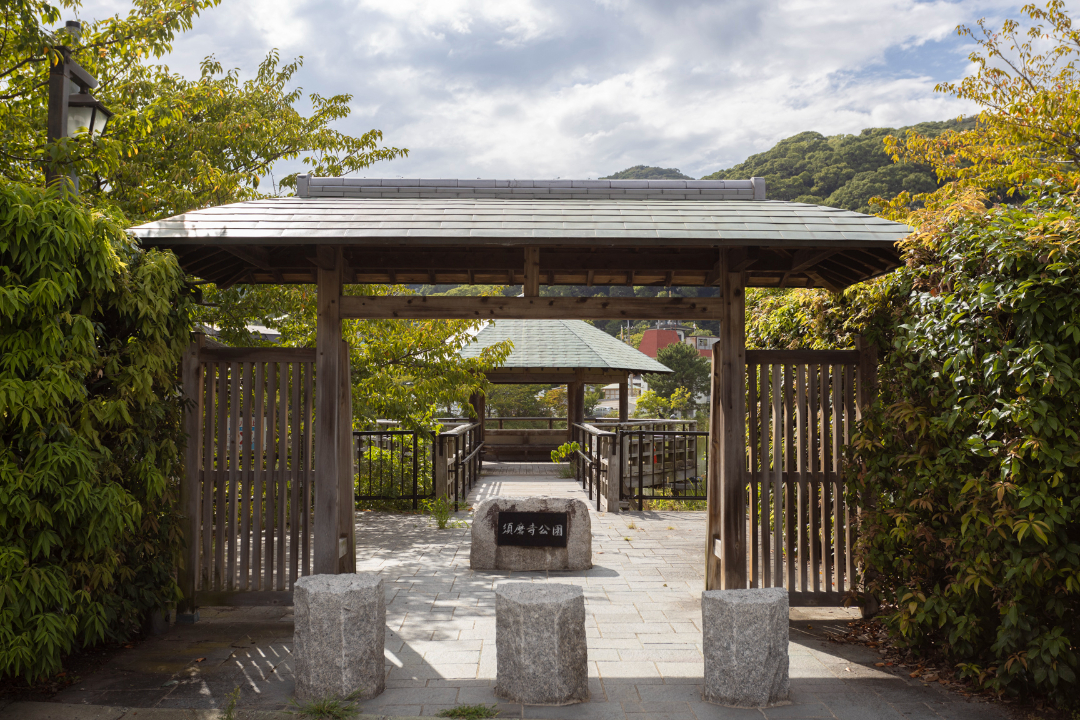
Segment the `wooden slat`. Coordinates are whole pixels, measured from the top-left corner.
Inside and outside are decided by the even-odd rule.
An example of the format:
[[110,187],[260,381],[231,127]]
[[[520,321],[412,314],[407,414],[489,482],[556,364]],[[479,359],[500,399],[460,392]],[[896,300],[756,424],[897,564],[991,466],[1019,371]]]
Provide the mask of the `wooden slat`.
[[189,404],[183,418],[183,430],[187,438],[184,454],[184,473],[181,479],[179,502],[182,518],[182,530],[185,543],[177,579],[183,597],[176,606],[178,614],[190,615],[195,609],[195,595],[198,584],[200,548],[200,509],[202,478],[201,467],[203,440],[202,426],[204,405],[203,378],[203,368],[198,359],[198,352],[205,340],[204,333],[193,333],[192,342],[185,350],[181,363],[181,379],[184,399]]
[[316,360],[316,441],[314,482],[316,486],[313,528],[314,544],[313,572],[317,574],[336,574],[339,564],[337,523],[338,519],[338,448],[339,438],[337,397],[339,385],[341,329],[340,319],[343,260],[339,254],[334,269],[319,268],[317,277]]
[[[856,398],[855,371],[856,366],[846,364],[845,369],[845,423],[844,446],[849,445],[854,431]],[[848,495],[845,488],[844,518],[845,536],[844,534],[845,558],[844,568],[847,579],[846,591],[854,588],[852,584],[854,579],[852,549],[853,535],[851,526],[853,515],[850,505],[847,501]]]
[[821,416],[820,458],[823,475],[821,499],[821,542],[823,590],[833,591],[832,521],[831,494],[832,452],[831,453],[832,386],[828,364],[821,364],[820,406]]
[[747,363],[760,364],[834,364],[857,363],[860,356],[859,350],[825,350],[794,349],[790,350],[746,350]]
[[262,590],[264,586],[262,574],[262,554],[263,546],[262,537],[264,521],[263,515],[265,479],[265,409],[266,387],[265,364],[257,361],[254,366],[254,405],[253,412],[254,436],[253,479],[252,496],[253,500],[252,517],[252,590]]
[[784,578],[783,565],[783,546],[782,542],[784,522],[784,516],[782,478],[784,460],[783,453],[784,448],[783,405],[783,378],[780,364],[773,364],[771,390],[773,431],[772,436],[772,486],[771,490],[772,504],[772,587],[783,587]]
[[[783,523],[784,527],[784,555],[787,574],[785,586],[790,590],[795,589],[795,544],[794,539],[795,519],[795,483],[790,479],[785,479],[783,483],[784,495]],[[796,471],[794,436],[795,409],[793,405],[794,365],[786,365],[784,369],[784,454],[785,460],[783,469],[788,478]]]
[[807,427],[807,404],[806,385],[807,367],[802,364],[797,365],[796,386],[797,415],[796,442],[797,451],[796,468],[798,475],[796,510],[797,550],[798,566],[798,589],[804,592],[807,588],[807,526],[809,521],[807,516],[808,500],[808,488],[806,479],[808,438]]
[[275,556],[276,525],[277,453],[277,431],[276,424],[278,399],[277,382],[277,363],[267,362],[266,367],[267,382],[266,405],[266,473],[264,485],[264,511],[263,532],[264,536],[263,581],[263,590],[274,590],[273,576]]
[[277,427],[278,455],[278,464],[276,522],[277,545],[276,550],[276,575],[275,590],[284,591],[286,582],[286,558],[288,551],[288,531],[286,519],[289,495],[288,490],[288,426],[289,404],[289,376],[287,363],[278,363],[278,423]]
[[757,366],[748,365],[747,370],[749,398],[748,396],[750,462],[749,470],[750,490],[748,517],[749,525],[748,534],[749,540],[749,583],[751,588],[759,587],[758,580],[759,555],[757,537],[758,500],[760,480],[760,456],[759,443],[761,418],[758,413],[758,381]]
[[312,453],[314,445],[314,430],[312,422],[313,376],[314,363],[308,362],[303,364],[304,370],[304,403],[303,407],[304,439],[304,472],[302,534],[304,539],[302,551],[302,575],[311,574],[311,530],[310,523],[312,510],[313,490],[313,462]]
[[206,348],[200,349],[199,357],[201,362],[225,362],[240,363],[263,362],[309,362],[315,360],[315,348],[255,347],[248,347]]
[[287,606],[293,604],[293,591],[261,591],[239,592],[207,591],[200,591],[197,596],[198,604],[205,606]]
[[771,498],[769,476],[771,456],[770,444],[772,427],[771,406],[770,400],[772,391],[769,379],[769,366],[762,364],[759,368],[759,412],[761,420],[760,450],[761,468],[758,478],[759,484],[759,514],[758,531],[754,539],[755,543],[760,542],[760,587],[769,587],[771,583],[769,516]]
[[214,447],[216,407],[215,400],[217,383],[216,374],[216,365],[207,363],[204,367],[204,380],[205,396],[203,414],[203,450],[204,454],[201,484],[201,495],[202,507],[200,527],[202,551],[200,566],[200,588],[209,590],[212,586],[212,535],[213,513],[213,486],[208,474],[214,469]]
[[843,540],[845,533],[843,518],[843,509],[844,501],[842,489],[843,482],[842,465],[843,430],[846,422],[844,417],[846,389],[843,384],[844,365],[833,365],[833,394],[832,463],[833,467],[832,484],[833,532],[835,589],[840,592],[844,591],[844,549]]
[[226,541],[224,535],[226,519],[226,478],[221,471],[226,470],[228,449],[227,436],[227,421],[228,387],[227,364],[216,363],[218,377],[217,402],[217,424],[215,456],[217,473],[215,487],[214,538],[214,554],[213,589],[220,590],[224,588],[224,565]]
[[241,415],[243,426],[240,453],[241,462],[240,487],[241,498],[240,517],[240,550],[239,589],[248,592],[251,588],[250,568],[251,540],[251,500],[253,477],[253,462],[254,458],[253,445],[252,399],[253,393],[252,362],[243,362],[242,367],[242,390]]
[[240,386],[239,367],[238,363],[228,363],[230,388],[228,401],[229,405],[228,412],[229,419],[228,432],[229,466],[226,509],[228,513],[225,524],[225,536],[227,540],[227,560],[225,568],[226,578],[224,589],[229,590],[237,589],[236,578],[239,531],[237,526],[238,514],[237,502],[238,498],[237,487],[238,481],[239,447],[237,439],[240,417],[241,404],[239,398]]
[[302,476],[300,451],[301,445],[301,363],[295,362],[289,366],[292,379],[292,396],[289,423],[289,431],[291,439],[289,504],[289,527],[290,535],[289,558],[289,587],[292,587],[298,576],[301,538],[300,533],[301,496]]
[[810,364],[808,368],[808,384],[809,388],[807,425],[808,433],[808,450],[809,468],[807,505],[809,518],[808,529],[810,589],[813,593],[821,591],[820,580],[819,499],[820,495],[817,480],[820,464],[817,452],[819,403],[820,365]]

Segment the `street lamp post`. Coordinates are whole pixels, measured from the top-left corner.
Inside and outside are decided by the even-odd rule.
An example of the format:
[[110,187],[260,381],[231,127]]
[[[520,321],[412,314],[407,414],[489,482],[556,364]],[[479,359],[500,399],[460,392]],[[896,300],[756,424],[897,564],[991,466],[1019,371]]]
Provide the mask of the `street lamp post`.
[[[47,130],[47,138],[50,143],[65,137],[74,137],[81,128],[86,128],[91,136],[102,134],[113,113],[88,92],[99,85],[97,80],[71,58],[71,50],[65,46],[59,46],[55,48],[61,57],[60,61],[52,65],[50,73]],[[81,24],[77,21],[67,21],[65,30],[76,39],[81,32]],[[46,183],[50,184],[57,181],[60,175],[48,167],[46,173]],[[79,193],[77,176],[73,171],[70,176],[75,194]],[[74,93],[72,85],[78,89]]]

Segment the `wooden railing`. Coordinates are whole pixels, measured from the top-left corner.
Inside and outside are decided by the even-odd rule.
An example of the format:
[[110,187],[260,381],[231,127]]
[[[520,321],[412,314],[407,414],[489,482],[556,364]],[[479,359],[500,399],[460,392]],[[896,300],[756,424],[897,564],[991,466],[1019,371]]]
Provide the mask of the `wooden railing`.
[[433,470],[436,497],[445,497],[453,501],[455,510],[464,504],[482,469],[482,459],[481,454],[484,447],[480,423],[474,422],[459,425],[439,433],[435,438],[433,456]]

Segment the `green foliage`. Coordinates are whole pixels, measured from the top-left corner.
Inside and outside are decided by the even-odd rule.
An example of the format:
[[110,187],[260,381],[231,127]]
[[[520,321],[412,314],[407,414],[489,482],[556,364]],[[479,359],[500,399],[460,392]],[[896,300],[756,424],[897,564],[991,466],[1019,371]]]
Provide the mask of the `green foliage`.
[[668,180],[666,179],[678,180],[687,179],[685,180],[695,179],[682,173],[677,168],[664,168],[653,166],[637,165],[598,179],[619,180]]
[[892,198],[902,192],[912,194],[934,191],[939,184],[929,165],[914,163],[894,163],[884,146],[885,137],[910,130],[926,137],[934,137],[947,130],[973,126],[973,121],[922,122],[909,128],[867,128],[858,135],[825,136],[817,132],[807,131],[782,140],[768,151],[754,155],[730,169],[718,171],[702,179],[744,179],[757,176],[766,178],[768,198],[827,205],[862,212],[870,212],[870,200],[874,197]]
[[685,411],[689,411],[691,406],[691,397],[687,389],[679,387],[674,390],[670,398],[664,398],[650,388],[638,397],[632,417],[637,418],[671,418]]
[[465,720],[483,720],[489,718],[494,718],[498,716],[497,704],[488,705],[484,704],[477,704],[475,705],[461,705],[440,711],[437,715],[438,717],[453,718],[459,718]]
[[[302,160],[306,171],[321,175],[340,175],[407,154],[405,150],[381,147],[382,134],[376,129],[355,138],[332,129],[334,123],[350,114],[351,95],[322,96],[291,88],[303,58],[282,64],[275,50],[269,54],[251,80],[240,82],[237,70],[226,70],[211,56],[203,61],[199,79],[189,80],[151,61],[169,51],[176,34],[188,29],[201,11],[217,4],[217,0],[147,0],[137,3],[127,14],[85,23],[81,40],[49,29],[60,22],[60,12],[41,0],[16,0],[16,7],[0,27],[0,77],[4,78],[0,120],[6,143],[0,154],[0,176],[32,184],[41,183],[43,162],[64,173],[75,171],[83,191],[97,206],[113,205],[134,222],[172,215],[195,208],[260,197],[259,184],[278,160]],[[47,91],[43,86],[58,45],[71,47],[73,58],[100,81],[93,94],[116,113],[104,137],[90,139],[84,135],[46,146]],[[295,173],[277,182],[273,190],[295,188]],[[297,105],[312,107],[308,115],[299,111]]]
[[707,395],[710,389],[711,362],[702,356],[696,348],[686,343],[679,342],[663,347],[657,351],[657,361],[671,369],[673,373],[648,373],[643,376],[650,389],[660,397],[670,401],[675,391],[680,388],[685,391],[689,399],[686,409],[692,412],[697,407],[694,399],[699,395]]
[[[886,138],[887,151],[898,161],[928,164],[942,181],[948,181],[948,190],[937,193],[941,199],[915,198],[929,203],[947,201],[956,188],[973,188],[997,193],[999,199],[1015,196],[1026,183],[1039,179],[1074,188],[1080,180],[1080,123],[1076,122],[1080,112],[1080,36],[1061,0],[1050,0],[1043,9],[1026,3],[1020,12],[1027,17],[1027,28],[1015,19],[1006,20],[999,31],[990,28],[980,19],[977,30],[963,26],[956,28],[959,36],[970,38],[976,48],[967,56],[976,71],[957,83],[940,83],[935,89],[981,106],[977,123],[936,136],[921,131],[918,126],[908,130],[905,137]],[[893,209],[902,211],[911,198],[897,197]]]
[[1079,663],[1074,647],[1080,634],[1080,410],[1080,231],[1077,225],[1077,198],[1052,193],[1021,208],[983,209],[979,201],[928,217],[908,246],[909,268],[893,302],[903,304],[904,315],[880,369],[881,401],[855,437],[851,475],[855,489],[873,503],[862,528],[860,555],[868,566],[869,591],[896,607],[885,620],[902,641],[920,652],[941,652],[956,662],[963,674],[1000,693],[1047,693],[1062,702],[1072,695]]
[[[363,510],[373,510],[395,512],[413,511],[413,500],[402,496],[413,494],[414,463],[410,439],[405,439],[406,446],[403,450],[397,437],[394,449],[374,446],[365,447],[359,455],[355,482],[356,508]],[[415,474],[417,495],[432,494],[433,486],[431,448],[431,440],[421,435],[418,439],[415,461],[416,470]],[[376,496],[382,499],[364,499],[363,496]]]
[[580,444],[576,442],[565,442],[550,453],[552,463],[561,463],[574,456],[581,448]]
[[547,417],[551,415],[551,408],[542,402],[540,395],[552,387],[548,385],[501,384],[491,386],[487,392],[485,402],[489,415],[496,417]]
[[436,522],[438,529],[458,528],[467,527],[466,523],[452,519],[454,508],[453,504],[447,497],[438,497],[433,499],[423,501],[422,506],[425,512],[430,515]]
[[123,221],[59,198],[56,193],[0,181],[0,583],[0,675],[17,674],[32,680],[59,670],[62,656],[74,648],[107,639],[122,641],[138,630],[142,616],[178,598],[172,574],[180,543],[174,512],[179,474],[181,404],[176,367],[189,338],[191,304],[182,272],[171,254],[141,251],[123,232]]
[[594,417],[597,405],[604,399],[603,386],[599,385],[586,385],[583,397],[583,413],[585,417]]
[[343,699],[328,697],[300,703],[294,698],[290,698],[290,703],[295,709],[288,711],[292,714],[311,720],[348,720],[360,714],[360,710],[350,698]]

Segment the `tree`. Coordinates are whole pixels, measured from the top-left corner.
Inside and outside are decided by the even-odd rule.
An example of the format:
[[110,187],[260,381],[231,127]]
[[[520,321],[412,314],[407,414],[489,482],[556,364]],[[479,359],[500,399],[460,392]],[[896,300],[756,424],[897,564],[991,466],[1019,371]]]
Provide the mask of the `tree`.
[[584,394],[583,407],[583,413],[585,417],[594,417],[597,405],[604,399],[603,386],[595,385],[586,385],[586,390]]
[[[896,161],[927,164],[947,186],[947,191],[937,193],[945,205],[964,187],[990,191],[999,199],[1017,195],[1022,187],[1034,180],[1051,181],[1072,189],[1080,182],[1080,91],[1077,62],[1080,51],[1080,31],[1074,29],[1063,0],[1049,0],[1044,9],[1030,3],[1021,10],[1031,23],[1025,30],[1018,21],[1010,19],[996,33],[980,19],[977,29],[961,26],[956,29],[959,35],[972,39],[979,47],[968,56],[978,70],[957,83],[940,83],[936,90],[976,103],[982,108],[974,127],[946,132],[934,137],[912,128],[904,138],[888,137],[885,145]],[[898,197],[890,208],[901,216],[906,214],[910,196]],[[912,192],[916,199],[928,200]]]
[[685,411],[690,410],[692,406],[691,396],[685,388],[675,388],[670,398],[663,397],[651,389],[646,391],[640,395],[635,405],[634,418],[671,418],[681,414]]
[[[79,175],[81,192],[97,206],[116,206],[132,222],[154,219],[200,207],[262,197],[259,185],[279,160],[302,159],[309,173],[339,176],[408,153],[404,149],[380,147],[381,133],[375,129],[355,138],[332,129],[333,123],[349,114],[350,94],[321,97],[290,86],[303,58],[282,65],[276,52],[270,52],[253,79],[240,83],[236,69],[227,71],[212,57],[204,59],[200,78],[190,81],[151,61],[168,51],[176,34],[190,28],[193,18],[218,0],[141,0],[126,16],[85,23],[81,38],[48,29],[60,20],[60,10],[40,0],[15,0],[8,5],[0,32],[0,76],[5,84],[0,94],[0,125],[6,141],[0,151],[0,175],[19,182],[41,184],[43,166]],[[81,136],[46,145],[47,81],[50,64],[58,60],[61,45],[71,48],[73,58],[100,81],[94,94],[116,113],[104,138]],[[275,191],[295,187],[295,173],[270,183]],[[296,107],[308,103],[313,109],[305,116]]]
[[697,407],[696,399],[699,395],[708,394],[711,368],[709,360],[701,356],[694,347],[685,343],[674,343],[658,350],[656,359],[674,372],[666,374],[656,373],[648,373],[643,376],[650,388],[659,396],[670,400],[677,389],[682,388],[688,394],[690,411]]
[[0,675],[21,675],[31,681],[59,670],[62,657],[74,648],[107,639],[124,640],[139,630],[142,617],[178,598],[173,571],[181,543],[175,511],[183,443],[178,362],[188,342],[192,297],[173,254],[141,250],[124,231],[123,219],[65,200],[59,188],[42,189],[0,180]]
[[490,415],[498,417],[545,417],[551,415],[551,408],[542,402],[540,395],[550,389],[550,385],[495,384],[489,388],[486,395],[486,406]]

